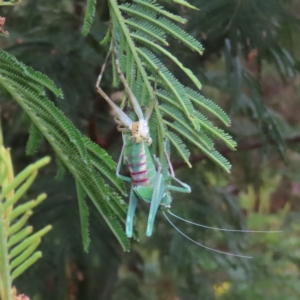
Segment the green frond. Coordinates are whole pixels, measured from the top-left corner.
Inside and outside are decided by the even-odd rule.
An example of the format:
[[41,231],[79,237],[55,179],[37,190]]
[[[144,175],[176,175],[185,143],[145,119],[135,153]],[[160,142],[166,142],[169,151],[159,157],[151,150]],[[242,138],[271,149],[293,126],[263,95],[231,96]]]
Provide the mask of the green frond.
[[[124,251],[128,251],[130,248],[130,244],[128,239],[125,234],[123,229],[117,219],[114,213],[110,207],[109,204],[110,199],[109,195],[105,195],[106,188],[100,176],[96,172],[92,172],[91,176],[85,173],[85,176],[78,179],[82,185],[85,191],[108,225],[123,248]],[[101,196],[99,198],[99,191]]]
[[209,149],[213,149],[213,142],[201,131],[196,131],[188,125],[187,119],[185,117],[177,108],[168,104],[163,104],[159,107],[163,114],[175,120],[177,125],[178,124],[180,125],[181,131],[185,133],[185,135],[189,135],[193,138],[197,140]]
[[152,139],[152,143],[150,147],[150,151],[152,155],[156,155],[157,151],[157,123],[156,121],[157,117],[155,112],[153,112],[151,117],[150,128],[150,135]]
[[230,126],[231,121],[227,114],[216,104],[210,100],[203,97],[202,95],[195,91],[189,88],[186,88],[186,92],[188,97],[195,103],[202,108],[214,115],[220,120],[227,126]]
[[165,32],[171,36],[178,40],[184,44],[192,50],[197,52],[201,55],[203,52],[203,48],[200,42],[199,42],[193,37],[183,30],[178,26],[169,20],[163,17],[156,18],[157,14],[155,10],[150,9],[142,7],[138,5],[123,4],[119,6],[121,10],[132,16],[136,18],[140,18],[147,21],[160,28]]
[[[45,75],[38,71],[36,71],[30,67],[28,67],[28,70],[30,78],[37,83],[45,87],[54,93],[57,97],[62,98],[63,98],[63,93],[61,89],[57,88],[53,81],[50,79]],[[25,64],[24,67],[26,67]]]
[[10,66],[16,70],[16,72],[24,73],[24,75],[29,75],[29,72],[24,64],[17,60],[16,57],[13,56],[1,49],[0,50],[0,63],[2,63],[6,64]]
[[200,112],[196,112],[196,115],[201,126],[202,126],[203,130],[205,130],[207,134],[215,137],[223,141],[230,149],[235,150],[236,144],[236,143],[229,134],[226,133],[222,130],[214,126],[213,125],[210,121],[208,121],[206,117],[201,114]]
[[169,124],[169,126],[171,126],[173,130],[175,130],[184,138],[190,141],[197,146],[200,145],[202,146],[200,148],[203,147],[204,147],[208,150],[214,149],[213,148],[213,144],[211,140],[205,135],[199,133],[197,134],[196,132],[192,132],[192,135],[188,127],[184,126],[182,122],[181,122],[176,121],[171,123],[172,125]]
[[89,211],[86,203],[85,200],[86,195],[79,181],[75,179],[76,185],[76,189],[78,198],[79,212],[80,217],[81,229],[83,245],[85,252],[88,252],[90,242],[89,231]]
[[51,91],[57,96],[61,98],[63,98],[63,94],[61,89],[57,88],[53,81],[43,74],[41,72],[33,70],[31,67],[28,67],[24,64],[18,61],[15,57],[0,49],[0,64],[1,68],[5,68],[12,73],[16,73],[15,75],[19,74],[20,79],[23,75],[30,78],[31,83],[36,83],[47,88]]
[[97,0],[87,0],[86,5],[86,9],[85,13],[83,26],[82,29],[82,34],[85,36],[89,33],[90,29],[91,26],[94,18],[96,8],[96,4]]
[[196,10],[200,10],[198,8],[192,5],[186,1],[184,0],[163,0],[163,1],[171,3],[169,2],[173,2],[186,7]]
[[104,46],[110,42],[111,40],[111,28],[109,27],[106,34],[100,43],[100,45]]
[[136,18],[130,18],[132,19],[125,20],[125,23],[133,29],[134,29],[138,32],[143,32],[154,39],[160,42],[164,45],[167,46],[169,45],[165,39],[165,33],[157,27],[152,25],[147,22],[140,20],[134,19]]
[[147,16],[150,18],[154,18],[154,20],[157,16],[157,11],[150,8],[146,6],[141,5],[137,5],[128,3],[125,3],[118,6],[121,11],[125,11],[128,15],[139,17]]
[[45,92],[41,85],[31,81],[26,82],[26,80],[21,76],[12,68],[7,64],[0,63],[1,69],[2,67],[1,74],[2,74],[13,81],[20,84],[21,85],[26,85],[26,84],[33,90],[40,95],[45,95]]
[[50,162],[50,158],[46,157],[30,165],[15,177],[13,173],[13,168],[10,156],[10,151],[0,144],[0,167],[1,181],[0,208],[0,281],[1,292],[0,290],[1,299],[11,299],[11,295],[12,281],[18,277],[23,273],[43,255],[40,251],[35,251],[41,241],[41,237],[50,231],[52,227],[49,225],[33,234],[33,230],[32,226],[26,226],[27,221],[32,213],[32,209],[37,206],[46,199],[46,194],[41,194],[34,200],[28,201],[20,205],[16,205],[30,187],[37,175],[38,170]]
[[[123,213],[121,220],[124,221],[124,212],[126,209],[124,204],[118,204],[117,197],[111,201],[106,201],[114,194],[109,190],[102,177],[106,178],[116,186],[119,192],[124,194],[124,186],[118,180],[113,170],[115,165],[105,152],[95,148],[99,146],[87,143],[87,140],[55,106],[41,92],[45,86],[38,85],[45,82],[49,87],[49,81],[44,80],[38,73],[34,73],[31,69],[27,70],[25,65],[19,64],[13,56],[1,51],[0,54],[0,63],[11,66],[11,70],[7,71],[7,68],[0,68],[0,83],[13,97],[25,111],[31,120],[48,141],[56,153],[59,160],[59,165],[64,166],[69,170],[80,184],[84,191],[94,204],[120,242],[124,250],[129,250],[129,242],[122,228],[117,219]],[[118,212],[113,211],[118,207]]]
[[107,186],[107,193],[109,196],[109,204],[113,210],[115,214],[119,217],[121,221],[125,224],[126,220],[128,206],[124,200],[119,196],[119,194],[114,191],[114,190]]
[[190,69],[187,68],[183,66],[181,62],[173,55],[162,47],[148,39],[138,34],[131,34],[132,37],[136,39],[140,42],[144,44],[149,45],[154,51],[162,53],[172,60],[192,81],[196,86],[199,90],[202,87],[200,82]]
[[129,78],[128,83],[130,86],[133,86],[134,82],[133,79],[135,78],[136,74],[136,69],[133,57],[128,44],[126,44],[126,60],[125,58],[126,64],[126,74],[130,74]]
[[198,8],[188,3],[187,1],[183,0],[172,0],[173,2],[187,7],[195,10],[199,10]]
[[59,181],[62,180],[66,172],[66,168],[63,163],[63,162],[58,155],[55,155],[55,159],[57,166],[58,170],[57,168],[57,173],[55,177],[55,179]]
[[[174,117],[171,115],[169,116],[173,118],[177,116],[177,118],[181,118],[185,120],[187,124],[186,125],[187,127],[189,123],[190,124],[187,117],[182,113],[181,112],[181,107],[179,103],[175,102],[172,98],[172,97],[171,93],[160,89],[156,94],[157,97],[164,101],[165,101],[171,105],[173,109],[176,109],[176,114],[175,112]],[[199,122],[197,122],[197,125],[195,130],[198,131],[200,130]]]
[[119,218],[122,222],[123,223],[125,223],[126,219],[127,205],[124,201],[119,195],[118,193],[117,193],[113,190],[107,185],[105,185],[105,192],[106,198],[105,196],[106,203],[110,209],[113,213],[113,215]]
[[138,48],[137,50],[145,62],[152,68],[152,72],[156,71],[159,76],[162,80],[164,82],[165,86],[168,90],[180,104],[185,114],[195,127],[196,128],[198,127],[193,117],[194,113],[194,109],[190,101],[185,94],[184,88],[179,82],[167,69],[157,58],[152,52],[145,48]]
[[192,50],[198,52],[201,56],[204,50],[204,49],[201,43],[198,41],[192,36],[183,30],[178,26],[172,22],[167,19],[163,18],[158,18],[158,22],[160,25],[160,27],[164,28],[171,36],[177,39],[185,45]]
[[213,149],[209,150],[204,146],[198,142],[189,135],[186,134],[184,130],[183,131],[179,124],[167,122],[169,121],[164,120],[163,122],[169,127],[173,130],[180,134],[180,135],[185,137],[190,142],[195,145],[209,158],[222,168],[227,172],[230,173],[230,171],[231,165],[227,159],[220,154],[220,153]]
[[40,131],[39,130],[36,126],[36,125],[32,123],[30,127],[29,133],[29,137],[26,146],[26,154],[28,155],[32,155],[36,153],[40,145],[42,140],[42,136]]
[[[87,154],[87,149],[85,148],[82,136],[80,133],[64,115],[55,107],[53,103],[48,100],[48,99],[37,94],[33,91],[26,90],[26,86],[21,86],[22,90],[22,94],[27,97],[31,101],[34,106],[42,108],[50,117],[55,116],[55,119],[49,121],[52,123],[55,122],[60,130],[67,136],[69,142],[71,142],[75,146],[78,151],[83,162],[90,168],[90,159]],[[6,80],[12,82],[7,77]],[[20,88],[20,85],[17,86]],[[34,109],[34,107],[31,108]]]
[[210,150],[214,148],[214,144],[213,140],[209,137],[207,135],[204,131],[201,130],[198,134],[198,141],[202,143]]
[[166,132],[166,134],[167,137],[178,152],[182,158],[183,158],[187,165],[191,168],[192,166],[189,161],[190,153],[183,141],[182,141],[178,135],[171,131]]
[[116,164],[113,160],[107,153],[106,151],[102,149],[96,144],[89,139],[88,138],[84,138],[84,142],[87,149],[91,158],[92,163],[97,170],[101,173],[114,185],[116,189],[118,189],[121,194],[125,195],[125,186],[123,181],[118,178],[115,174],[116,170]]
[[[152,47],[152,49],[153,47],[155,52],[155,50],[157,51],[159,49],[154,48],[152,44],[155,44],[155,38],[151,35],[148,34],[144,32],[137,31],[133,33],[131,33],[131,37],[136,40],[142,44],[144,44]],[[147,43],[148,40],[153,43],[150,44],[149,42],[149,44]]]
[[138,4],[144,6],[153,10],[160,14],[165,16],[171,19],[180,23],[184,24],[188,21],[187,20],[179,16],[173,14],[167,11],[162,7],[156,4],[156,2],[152,0],[132,0]]

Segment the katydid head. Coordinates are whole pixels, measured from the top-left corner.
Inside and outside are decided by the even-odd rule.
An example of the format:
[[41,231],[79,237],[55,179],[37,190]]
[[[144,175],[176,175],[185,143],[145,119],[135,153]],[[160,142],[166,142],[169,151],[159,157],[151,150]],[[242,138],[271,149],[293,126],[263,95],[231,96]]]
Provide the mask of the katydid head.
[[150,134],[148,123],[146,120],[142,119],[137,122],[133,122],[131,128],[132,134],[132,138],[138,143],[142,143],[140,142],[146,141],[148,145],[151,145],[152,141]]

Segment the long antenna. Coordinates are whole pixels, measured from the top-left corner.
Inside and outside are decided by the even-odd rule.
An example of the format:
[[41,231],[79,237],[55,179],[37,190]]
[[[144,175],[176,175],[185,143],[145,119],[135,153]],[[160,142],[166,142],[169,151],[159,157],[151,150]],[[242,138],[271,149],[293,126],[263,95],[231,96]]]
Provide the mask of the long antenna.
[[180,217],[176,215],[169,210],[168,211],[170,214],[178,219],[193,225],[209,229],[220,231],[233,232],[250,233],[280,233],[284,231],[263,231],[257,230],[259,231],[253,230],[246,230],[228,229],[224,229],[212,227],[196,223],[193,222]]
[[170,224],[182,235],[189,240],[193,242],[201,247],[206,248],[204,249],[210,250],[214,252],[215,252],[227,255],[232,256],[244,258],[250,259],[254,257],[248,256],[240,255],[226,252],[214,249],[206,246],[197,242],[189,237],[177,228],[166,215],[164,211],[163,214]]

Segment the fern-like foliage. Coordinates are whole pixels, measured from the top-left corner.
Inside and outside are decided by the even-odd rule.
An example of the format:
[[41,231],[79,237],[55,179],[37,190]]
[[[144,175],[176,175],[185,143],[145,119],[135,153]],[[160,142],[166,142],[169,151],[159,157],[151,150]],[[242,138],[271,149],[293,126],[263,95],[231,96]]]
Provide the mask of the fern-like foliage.
[[[203,51],[202,45],[192,36],[175,23],[185,24],[185,19],[169,12],[154,0],[133,0],[131,4],[127,3],[118,5],[116,0],[108,0],[111,19],[111,26],[104,40],[106,44],[110,39],[110,48],[115,49],[123,72],[129,84],[141,105],[148,106],[151,101],[157,101],[153,118],[150,122],[150,128],[155,119],[155,126],[158,131],[157,142],[161,159],[162,159],[162,140],[168,138],[172,144],[187,164],[191,167],[189,160],[189,152],[186,143],[194,145],[228,173],[231,166],[227,159],[214,149],[213,139],[221,140],[234,151],[236,144],[228,134],[214,126],[202,113],[208,113],[219,119],[225,126],[230,126],[230,120],[224,111],[213,102],[203,97],[198,91],[201,87],[201,84],[196,76],[187,68],[165,47],[169,46],[167,39],[174,38],[191,50],[196,52],[200,55]],[[180,83],[168,69],[159,56],[169,59],[183,72],[189,77],[197,90],[193,90]],[[114,79],[114,85],[118,85],[119,81],[116,71],[115,52],[112,56]],[[197,9],[184,0],[172,1],[193,9]],[[156,149],[151,149],[154,154]]]
[[32,209],[41,203],[46,198],[46,194],[41,194],[34,200],[28,201],[16,206],[17,203],[26,192],[37,176],[38,169],[49,163],[50,158],[46,157],[27,167],[14,178],[13,170],[9,150],[0,145],[0,184],[1,188],[0,201],[0,298],[3,300],[12,300],[12,281],[18,277],[40,258],[43,254],[39,251],[35,251],[41,241],[41,237],[45,235],[52,227],[49,225],[33,234],[33,228],[26,225],[28,219],[32,213]]
[[[62,97],[62,93],[49,78],[39,72],[37,72],[21,63],[13,56],[0,49],[0,83],[12,96],[17,101],[27,114],[32,122],[29,140],[27,146],[27,152],[32,153],[36,150],[40,140],[40,135],[44,136],[53,148],[57,157],[57,162],[71,172],[76,180],[77,186],[82,228],[82,233],[84,240],[84,248],[87,249],[89,241],[87,223],[88,214],[84,200],[85,194],[90,198],[109,226],[121,244],[124,250],[129,250],[129,243],[119,222],[125,222],[127,206],[120,196],[125,195],[124,183],[115,176],[116,164],[107,153],[81,134],[72,124],[47,98],[45,92],[45,88],[50,89],[57,97]],[[61,175],[63,168],[60,168]]]
[[87,0],[86,10],[83,27],[82,28],[82,33],[85,37],[87,35],[89,31],[92,24],[92,23],[95,13],[96,0]]

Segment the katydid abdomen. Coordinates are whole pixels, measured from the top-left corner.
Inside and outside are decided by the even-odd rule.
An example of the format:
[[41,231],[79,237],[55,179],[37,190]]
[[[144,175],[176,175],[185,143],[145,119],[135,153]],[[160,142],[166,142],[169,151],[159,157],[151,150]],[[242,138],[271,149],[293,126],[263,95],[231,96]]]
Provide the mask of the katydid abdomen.
[[[136,141],[131,141],[131,143],[126,146],[127,148],[125,158],[128,164],[130,175],[132,180],[132,184],[131,188],[129,206],[127,215],[126,226],[126,233],[128,237],[132,237],[133,231],[133,220],[137,204],[138,198],[143,199],[145,202],[152,203],[152,199],[155,185],[157,178],[157,171],[151,156],[147,142],[136,143]],[[152,234],[152,223],[151,230]]]
[[129,146],[128,152],[128,156],[126,159],[128,164],[130,175],[135,186],[153,186],[155,182],[156,171],[148,146],[145,142],[140,143],[132,142]]

